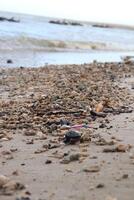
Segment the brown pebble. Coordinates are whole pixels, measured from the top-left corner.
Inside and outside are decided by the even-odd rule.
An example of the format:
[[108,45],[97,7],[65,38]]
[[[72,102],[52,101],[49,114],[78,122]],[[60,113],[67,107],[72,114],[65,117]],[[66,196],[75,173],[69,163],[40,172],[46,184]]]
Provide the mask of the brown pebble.
[[99,172],[100,171],[100,167],[97,165],[93,166],[91,166],[84,169],[82,170],[85,172],[92,172],[90,173],[94,172],[92,173],[96,172]]

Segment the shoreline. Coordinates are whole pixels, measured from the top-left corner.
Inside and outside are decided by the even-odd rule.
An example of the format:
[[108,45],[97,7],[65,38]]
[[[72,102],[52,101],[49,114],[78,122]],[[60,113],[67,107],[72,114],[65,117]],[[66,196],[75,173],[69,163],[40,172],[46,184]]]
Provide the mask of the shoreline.
[[[36,68],[16,68],[0,69],[0,106],[2,109],[0,113],[1,118],[0,123],[1,130],[0,137],[0,161],[1,159],[0,169],[1,173],[12,180],[17,181],[25,185],[26,189],[21,190],[12,186],[13,183],[7,184],[4,190],[0,188],[0,194],[3,200],[13,200],[18,197],[19,200],[23,197],[33,200],[45,199],[62,200],[84,200],[88,199],[101,200],[133,200],[134,193],[133,189],[134,185],[133,178],[134,174],[133,170],[134,158],[134,141],[133,133],[134,127],[133,123],[134,117],[134,96],[133,92],[134,78],[134,66],[133,62],[126,64],[122,62],[101,63],[95,62],[90,64],[74,65],[61,65]],[[91,128],[82,127],[74,130],[80,133],[82,140],[75,143],[66,145],[63,141],[66,132],[71,129],[67,126],[82,125],[91,125]],[[96,107],[103,101],[107,102],[100,112],[94,113],[90,110],[96,111]]]
[[[73,64],[76,65],[81,64],[88,63],[92,64],[94,61],[99,62],[105,63],[106,62],[110,63],[113,62],[122,62],[122,57],[130,56],[130,57],[134,55],[134,51],[119,51],[121,52],[113,51],[96,51],[78,52],[53,52],[35,51],[31,51],[25,50],[24,52],[21,50],[15,50],[13,51],[2,51],[0,54],[0,60],[1,58],[0,65],[0,69],[3,68],[7,68],[26,67],[34,67],[36,68],[41,66],[58,65],[69,65]],[[7,63],[8,60],[11,60],[11,63]]]

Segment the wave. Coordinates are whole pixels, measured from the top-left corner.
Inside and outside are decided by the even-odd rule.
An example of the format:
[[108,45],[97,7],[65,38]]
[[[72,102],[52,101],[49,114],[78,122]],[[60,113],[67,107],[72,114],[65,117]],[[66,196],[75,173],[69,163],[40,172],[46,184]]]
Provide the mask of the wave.
[[110,43],[92,42],[74,41],[70,41],[54,40],[50,40],[38,38],[34,38],[25,36],[20,36],[18,37],[12,37],[4,38],[0,38],[0,42],[1,50],[35,50],[42,51],[40,50],[47,51],[77,51],[100,50],[105,50],[120,51],[124,51],[128,50],[129,51],[133,51],[134,49],[134,45],[130,46],[131,45],[123,45],[116,43]]

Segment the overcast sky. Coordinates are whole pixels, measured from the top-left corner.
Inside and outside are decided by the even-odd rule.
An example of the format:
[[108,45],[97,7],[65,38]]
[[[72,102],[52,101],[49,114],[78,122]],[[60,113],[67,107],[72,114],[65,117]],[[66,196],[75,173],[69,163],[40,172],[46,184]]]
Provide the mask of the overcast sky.
[[47,16],[66,18],[90,21],[107,22],[121,24],[125,24],[134,25],[134,0],[0,0],[0,10],[3,11],[11,11],[15,12],[33,14]]

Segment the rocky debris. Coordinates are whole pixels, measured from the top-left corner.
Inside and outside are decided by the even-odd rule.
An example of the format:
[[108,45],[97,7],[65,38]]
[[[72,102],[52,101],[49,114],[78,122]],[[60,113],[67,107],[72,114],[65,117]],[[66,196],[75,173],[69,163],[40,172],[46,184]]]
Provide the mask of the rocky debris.
[[134,56],[123,56],[125,57],[121,57],[121,58],[125,64],[129,64],[130,65],[134,64]]
[[10,179],[7,177],[3,175],[0,175],[0,188],[1,188],[6,184],[8,183]]
[[12,22],[16,22],[17,23],[21,21],[19,20],[14,19],[14,17],[10,18],[2,17],[0,17],[0,21],[5,21]]
[[92,166],[90,166],[83,169],[84,172],[88,172],[93,173],[101,171],[100,170],[100,166],[96,165]]
[[47,149],[41,148],[43,149],[38,149],[33,153],[38,154],[43,153],[47,151]]
[[103,139],[105,138],[99,137],[99,139],[93,143],[95,143],[95,144],[100,146],[109,145],[113,145],[117,142],[114,140],[108,140],[110,141]]
[[111,28],[113,27],[107,24],[93,24],[92,27],[101,28]]
[[64,142],[66,144],[74,144],[79,141],[80,141],[81,135],[79,134],[81,133],[71,130],[65,133]]
[[115,115],[123,113],[132,113],[133,111],[134,110],[130,107],[124,106],[122,106],[118,108],[104,108],[104,113],[111,113]]
[[11,180],[7,177],[3,175],[0,175],[0,192],[2,195],[11,194],[12,194],[13,191],[21,190],[25,189],[25,187],[22,183]]
[[12,139],[13,137],[12,138],[13,132],[6,130],[8,131],[2,130],[1,129],[0,136],[0,141],[8,141]]
[[123,174],[122,179],[126,179],[130,176],[128,174]]
[[134,83],[131,84],[131,88],[133,91],[134,87]]
[[63,158],[60,163],[65,164],[69,164],[69,163],[74,161],[78,161],[80,157],[80,154],[79,153],[75,153],[75,154],[68,155]]
[[[112,164],[111,160],[107,160],[107,155],[102,161],[102,148],[104,149],[103,152],[127,152],[131,147],[130,145],[118,144],[119,141],[113,136],[118,128],[113,126],[112,130],[107,130],[111,125],[111,119],[114,115],[124,113],[132,113],[134,108],[130,106],[134,99],[129,90],[124,88],[120,87],[121,78],[127,75],[134,73],[134,68],[121,63],[97,63],[76,66],[75,65],[69,66],[51,66],[43,68],[28,68],[8,69],[0,71],[1,82],[0,91],[0,137],[2,168],[8,162],[12,164],[13,160],[9,161],[4,159],[10,159],[16,153],[18,158],[20,152],[23,153],[22,147],[17,152],[16,148],[11,146],[14,142],[9,139],[15,139],[19,137],[25,149],[30,149],[26,159],[29,159],[29,154],[32,163],[33,158],[39,159],[43,159],[42,163],[47,164],[54,163],[50,165],[52,168],[59,163],[66,164],[70,164],[71,170],[67,170],[71,176],[74,172],[74,166],[81,167],[87,176],[97,176],[89,173],[99,173],[103,164]],[[29,166],[27,160],[23,160],[19,164],[21,168],[25,168]],[[119,157],[127,156],[127,154],[113,154],[113,160],[117,161]],[[96,167],[91,165],[98,160],[101,164]],[[11,175],[17,179],[17,172]],[[61,165],[59,170],[64,169],[65,166]],[[102,103],[108,99],[108,104]],[[6,144],[10,146],[8,151]],[[104,187],[98,184],[98,188]],[[109,147],[100,147],[104,145]],[[127,178],[126,174],[123,179]],[[49,165],[45,167],[49,169]],[[13,159],[16,159],[15,155]],[[130,161],[134,159],[132,157]]]
[[83,26],[81,23],[77,22],[73,22],[66,20],[50,20],[49,23],[53,24],[66,25],[79,26]]
[[104,188],[106,186],[102,183],[100,183],[95,187],[98,188]]
[[16,170],[12,172],[12,175],[18,176],[19,174],[18,170]]
[[25,137],[26,136],[35,136],[36,135],[36,131],[30,130],[31,129],[27,130],[24,132]]
[[89,129],[82,129],[81,131],[81,135],[80,142],[82,143],[89,142],[87,143],[91,142],[92,137],[93,133],[93,131]]
[[51,164],[52,162],[52,160],[46,160],[45,164]]
[[91,116],[98,117],[106,118],[104,117],[108,116],[104,113],[102,112],[96,112],[92,110],[90,112]]
[[[106,118],[107,114],[111,113],[114,114],[119,114],[125,112],[132,112],[132,109],[128,106],[133,100],[128,91],[119,87],[111,80],[111,74],[115,76],[117,81],[119,76],[123,76],[124,73],[130,73],[130,68],[122,64],[122,71],[117,67],[117,63],[105,64],[96,63],[96,65],[90,64],[74,67],[73,66],[59,68],[55,71],[55,67],[51,66],[49,68],[27,69],[28,68],[20,69],[14,69],[14,72],[10,70],[4,71],[3,87],[7,86],[8,91],[11,91],[10,87],[12,87],[12,95],[9,95],[6,101],[0,100],[0,104],[2,107],[2,111],[0,111],[1,120],[0,123],[1,130],[6,132],[9,131],[13,134],[19,131],[28,136],[37,136],[37,132],[41,132],[45,135],[50,134],[63,134],[63,128],[68,130],[78,124],[90,124],[94,120],[98,120],[98,118]],[[101,104],[104,104],[102,112],[96,112],[95,110],[96,106]],[[19,85],[14,84],[19,80]],[[12,84],[9,85],[10,80],[12,80]],[[108,99],[108,104],[104,103]],[[34,97],[30,95],[34,93]],[[5,74],[11,74],[8,76]],[[42,136],[43,139],[46,136]]]
[[31,197],[25,196],[21,196],[23,197],[17,197],[16,200],[32,200]]
[[97,113],[100,112],[102,112],[104,109],[104,107],[108,107],[108,103],[109,101],[110,100],[106,99],[102,101],[96,105],[95,110]]
[[10,59],[8,59],[7,62],[7,64],[12,64],[14,62]]
[[115,152],[125,152],[129,151],[129,150],[131,147],[131,145],[128,145],[121,144],[117,145],[111,148],[107,148],[103,149],[103,152],[107,153],[112,152],[110,153]]

